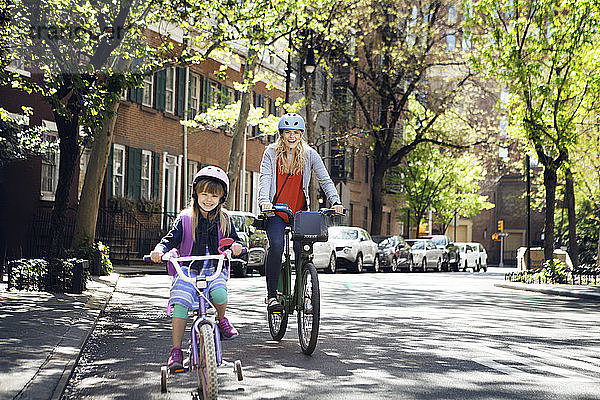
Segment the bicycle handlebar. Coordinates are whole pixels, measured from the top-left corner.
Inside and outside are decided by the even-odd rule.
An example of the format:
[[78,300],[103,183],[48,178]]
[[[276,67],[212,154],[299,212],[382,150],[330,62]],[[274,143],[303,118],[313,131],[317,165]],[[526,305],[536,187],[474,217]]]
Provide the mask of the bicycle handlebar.
[[[290,207],[285,204],[276,204],[270,209],[262,210],[261,213],[266,215],[270,213],[281,212],[285,212],[288,216],[290,221],[293,221],[294,215]],[[339,213],[334,210],[336,209],[330,208],[322,208],[317,211],[327,216],[330,215],[345,215],[346,209],[343,210],[343,213]]]

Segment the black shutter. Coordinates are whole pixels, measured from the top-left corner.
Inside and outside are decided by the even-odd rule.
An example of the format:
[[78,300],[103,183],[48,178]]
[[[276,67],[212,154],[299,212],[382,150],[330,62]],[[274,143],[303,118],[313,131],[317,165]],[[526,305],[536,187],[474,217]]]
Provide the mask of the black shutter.
[[184,68],[177,67],[177,107],[176,114],[181,117],[185,116],[184,115],[185,109],[185,83],[186,69]]
[[159,110],[165,110],[166,86],[166,70],[161,70],[156,73],[156,104],[155,108]]
[[141,157],[142,151],[139,149],[128,147],[128,154],[127,161],[128,159],[127,178],[127,197],[132,200],[138,200],[141,195]]
[[107,196],[110,200],[113,196],[113,149],[114,145],[111,145],[108,161],[107,170],[107,178],[106,182]]
[[160,154],[158,153],[154,153],[153,179],[153,199],[156,201],[160,200],[159,199],[160,177],[161,164],[160,163]]

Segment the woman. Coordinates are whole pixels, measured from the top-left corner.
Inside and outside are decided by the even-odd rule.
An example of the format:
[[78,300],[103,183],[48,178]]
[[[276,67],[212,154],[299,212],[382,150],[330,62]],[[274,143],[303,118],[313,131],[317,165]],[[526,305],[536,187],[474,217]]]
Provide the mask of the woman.
[[[342,213],[343,209],[339,196],[318,152],[312,148],[304,141],[305,123],[303,118],[295,113],[286,113],[280,120],[278,126],[279,136],[276,142],[266,148],[262,159],[260,171],[258,201],[262,210],[272,209],[273,204],[287,204],[293,212],[309,209],[309,201],[308,190],[312,172],[314,172],[321,187],[337,212]],[[282,213],[267,217],[266,224],[266,230],[270,245],[266,260],[267,306],[269,311],[282,311],[284,306],[277,301],[276,294],[281,267],[284,242],[285,225],[288,221],[288,216]],[[294,242],[294,253],[299,256],[299,243]]]

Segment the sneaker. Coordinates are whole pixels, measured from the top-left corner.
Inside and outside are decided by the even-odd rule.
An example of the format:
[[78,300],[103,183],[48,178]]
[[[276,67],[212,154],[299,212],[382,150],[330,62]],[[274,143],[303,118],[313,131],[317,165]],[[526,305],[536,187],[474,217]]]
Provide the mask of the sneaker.
[[267,308],[268,312],[275,313],[280,313],[282,312],[284,308],[282,304],[275,298],[269,298],[267,302]]
[[222,338],[226,340],[231,339],[232,339],[238,336],[239,334],[236,328],[230,323],[226,317],[222,317],[218,320],[217,324]]
[[180,370],[183,370],[183,355],[182,351],[180,347],[173,347],[171,350],[170,355],[168,361],[168,367],[172,374]]

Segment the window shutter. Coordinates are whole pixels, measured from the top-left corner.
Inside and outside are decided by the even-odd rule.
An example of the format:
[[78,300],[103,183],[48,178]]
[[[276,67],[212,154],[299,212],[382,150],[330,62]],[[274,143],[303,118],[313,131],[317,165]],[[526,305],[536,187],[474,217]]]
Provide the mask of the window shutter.
[[113,197],[113,146],[115,145],[111,145],[110,150],[108,161],[107,170],[107,175],[106,184],[107,196],[109,200]]
[[138,200],[141,195],[141,149],[137,149],[132,147],[127,148],[128,153],[127,184],[127,197],[132,200]]
[[202,89],[201,108],[201,112],[206,112],[208,108],[210,100],[210,81],[207,77],[202,77]]
[[155,201],[159,201],[160,174],[161,167],[160,162],[160,154],[158,153],[154,153],[154,157],[153,180],[153,198]]
[[156,73],[156,109],[165,111],[166,83],[166,70],[161,70]]
[[227,86],[223,85],[221,87],[222,96],[221,103],[224,104],[229,104],[231,103],[230,92],[229,88]]
[[183,118],[185,110],[185,80],[186,72],[185,68],[177,67],[177,107],[176,114]]

